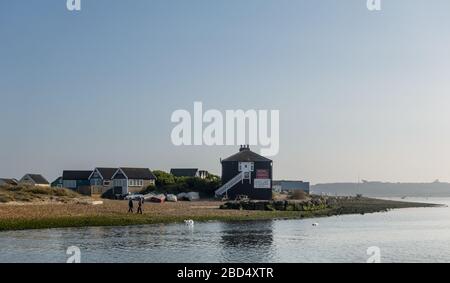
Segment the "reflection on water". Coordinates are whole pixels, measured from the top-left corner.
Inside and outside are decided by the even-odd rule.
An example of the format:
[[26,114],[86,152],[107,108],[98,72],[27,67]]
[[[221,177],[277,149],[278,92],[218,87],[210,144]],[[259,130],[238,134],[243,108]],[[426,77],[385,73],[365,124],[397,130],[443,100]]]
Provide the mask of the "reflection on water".
[[[81,250],[81,262],[365,262],[367,258],[367,247],[380,246],[382,262],[450,262],[450,209],[446,207],[395,210],[390,212],[365,215],[353,215],[306,220],[263,221],[226,223],[215,222],[197,223],[191,228],[183,224],[134,226],[126,227],[103,227],[0,232],[0,262],[63,262],[67,261],[66,249],[70,246],[78,246]],[[450,199],[428,199],[432,202],[450,204]],[[311,225],[315,222],[321,223],[317,228]]]
[[273,240],[273,221],[263,221],[261,222],[253,222],[248,224],[245,230],[239,228],[242,228],[235,223],[225,223],[221,224],[223,232],[222,237],[221,235],[222,241],[221,242],[224,249],[231,248],[251,248],[257,246],[264,248],[271,247]]
[[[258,222],[254,222],[246,223],[246,228],[242,229],[241,225],[236,225],[236,223],[222,223],[221,226],[222,231],[221,240],[221,250],[222,248],[221,256],[227,261],[234,261],[231,259],[238,259],[241,257],[240,261],[249,262],[270,262],[273,256],[272,243],[273,245],[273,221],[260,221]],[[242,259],[243,251],[247,251],[244,256]]]

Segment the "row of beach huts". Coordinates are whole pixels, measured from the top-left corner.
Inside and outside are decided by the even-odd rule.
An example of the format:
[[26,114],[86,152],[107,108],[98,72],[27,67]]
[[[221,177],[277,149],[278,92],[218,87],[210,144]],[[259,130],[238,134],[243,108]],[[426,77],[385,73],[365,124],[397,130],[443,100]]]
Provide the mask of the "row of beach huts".
[[[221,178],[222,186],[215,191],[216,197],[223,197],[233,199],[245,196],[251,199],[264,200],[271,200],[273,191],[279,192],[301,190],[309,193],[310,186],[309,182],[297,181],[273,181],[273,161],[250,150],[249,145],[243,145],[236,154],[224,159],[220,159],[222,170]],[[149,168],[134,168],[126,167],[112,168],[98,167],[91,170],[79,171],[65,170],[62,175],[50,184],[42,175],[32,174],[27,174],[19,181],[12,179],[0,179],[0,183],[21,184],[28,184],[38,186],[50,186],[70,189],[85,195],[102,195],[107,192],[114,196],[120,195],[135,194],[156,183],[156,177]],[[206,170],[202,170],[187,168],[171,169],[170,173],[177,177],[192,177],[207,178],[209,174]]]
[[[136,193],[156,183],[156,178],[152,171],[148,168],[140,168],[122,167],[118,168],[98,167],[93,170],[64,170],[62,175],[51,183],[44,177],[40,174],[26,174],[19,180],[11,178],[0,178],[0,185],[28,185],[46,187],[53,187],[70,189],[84,195],[101,195],[112,189],[114,195],[123,195]],[[205,170],[200,170],[193,168],[179,168],[170,170],[172,175],[179,177],[194,177],[205,178],[210,174]]]

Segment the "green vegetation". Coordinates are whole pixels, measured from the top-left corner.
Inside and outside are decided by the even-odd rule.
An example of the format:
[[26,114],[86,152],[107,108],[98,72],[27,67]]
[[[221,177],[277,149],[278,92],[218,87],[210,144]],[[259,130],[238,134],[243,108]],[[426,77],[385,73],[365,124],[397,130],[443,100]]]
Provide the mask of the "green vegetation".
[[325,199],[319,198],[314,198],[306,200],[285,200],[263,201],[254,201],[250,200],[242,201],[235,201],[227,202],[219,208],[223,209],[231,209],[248,210],[271,211],[316,211],[325,209],[332,208]]
[[411,208],[424,207],[438,207],[442,205],[423,203],[416,203],[412,202],[396,201],[377,199],[362,197],[358,197],[354,198],[350,197],[342,197],[340,198],[335,198],[336,200],[331,202],[330,205],[334,215],[349,214],[361,214],[381,212],[386,212],[392,209]]
[[80,195],[72,191],[66,189],[58,188],[43,187],[33,186],[20,185],[16,186],[8,186],[0,186],[0,203],[15,202],[30,202],[38,200],[57,200],[62,201],[73,198],[80,197]]
[[304,200],[308,198],[308,194],[305,192],[301,190],[296,190],[290,195],[290,199],[297,200]]
[[[223,207],[229,209],[218,209],[224,202],[214,201],[200,201],[157,204],[151,203],[144,203],[144,215],[128,214],[128,203],[124,201],[105,200],[100,206],[91,204],[79,195],[69,190],[55,188],[24,186],[1,186],[0,191],[0,202],[22,202],[22,205],[12,204],[0,204],[0,231],[11,230],[97,226],[118,226],[182,222],[186,219],[192,219],[197,222],[202,221],[238,221],[284,219],[295,219],[350,214],[361,214],[386,211],[392,209],[418,207],[433,207],[438,205],[429,204],[382,200],[359,197],[328,197],[308,196],[303,200],[284,199],[267,202],[247,201],[244,206],[241,202],[229,202],[235,206]],[[152,191],[160,190],[168,192],[172,190],[193,190],[207,193],[214,190],[218,180],[204,180],[196,178],[175,178],[174,183],[170,183],[170,179],[159,183],[159,188],[153,187]]]
[[131,214],[126,213],[127,209],[127,203],[122,201],[106,201],[104,205],[96,206],[77,203],[58,205],[52,204],[21,206],[0,205],[0,231],[13,230],[55,228],[74,227],[103,226],[121,226],[166,223],[181,223],[186,219],[192,219],[197,222],[208,221],[245,221],[279,219],[298,219],[331,216],[349,214],[361,214],[386,211],[391,209],[417,207],[433,207],[438,205],[431,204],[415,203],[362,198],[336,198],[327,205],[323,204],[314,206],[304,205],[300,211],[293,211],[288,207],[285,211],[276,206],[284,202],[273,202],[272,208],[263,206],[263,210],[258,207],[254,207],[255,210],[233,209],[217,209],[221,202],[187,202],[159,204],[145,204],[143,215]]
[[[187,216],[147,216],[149,215],[140,216],[133,214],[134,215],[112,216],[93,216],[53,217],[34,219],[5,219],[0,222],[0,231],[15,230],[40,229],[79,227],[91,227],[114,226],[144,225],[149,224],[183,223]],[[325,211],[319,214],[313,215],[309,213],[292,212],[284,211],[279,211],[269,212],[262,211],[249,215],[213,215],[193,216],[188,218],[196,222],[217,221],[229,222],[265,220],[276,219],[296,219],[317,216],[324,216],[328,215]]]
[[277,211],[319,212],[326,211],[333,215],[350,214],[360,214],[380,212],[384,212],[391,209],[419,207],[434,207],[439,206],[434,204],[418,203],[385,200],[366,198],[361,196],[355,197],[331,197],[309,196],[305,199],[301,200],[284,200],[262,201],[235,201],[227,202],[220,207],[221,209],[242,210],[275,211]]
[[176,194],[186,192],[199,192],[202,198],[209,198],[214,196],[214,192],[220,187],[221,183],[220,177],[210,174],[206,179],[202,179],[197,177],[177,177],[169,173],[159,170],[153,171],[153,172],[157,179],[156,186],[151,186],[141,191],[142,194],[155,193],[161,193]]

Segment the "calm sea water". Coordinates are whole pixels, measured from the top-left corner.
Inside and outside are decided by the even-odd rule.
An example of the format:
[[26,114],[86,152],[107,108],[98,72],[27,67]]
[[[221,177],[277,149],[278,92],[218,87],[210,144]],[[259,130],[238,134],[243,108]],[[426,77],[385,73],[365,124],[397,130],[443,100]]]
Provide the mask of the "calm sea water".
[[[81,249],[81,262],[290,262],[364,262],[368,259],[367,248],[374,246],[381,248],[381,262],[450,262],[450,207],[440,207],[438,208],[418,208],[395,210],[389,212],[364,215],[355,215],[303,220],[262,221],[241,223],[224,223],[218,222],[196,223],[192,229],[183,224],[165,225],[153,225],[126,227],[114,227],[40,230],[0,232],[0,262],[65,262],[69,256],[65,253],[69,246],[76,246]],[[450,205],[450,199],[433,199],[407,199],[411,201],[420,201]],[[317,222],[320,226],[312,227]]]

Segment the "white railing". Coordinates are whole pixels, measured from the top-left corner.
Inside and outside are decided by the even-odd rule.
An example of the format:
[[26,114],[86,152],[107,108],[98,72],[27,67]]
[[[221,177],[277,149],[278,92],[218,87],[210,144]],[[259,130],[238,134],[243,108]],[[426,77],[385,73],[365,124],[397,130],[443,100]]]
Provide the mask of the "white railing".
[[243,180],[244,172],[241,172],[217,190],[215,191],[215,195],[218,196],[220,196],[224,194],[225,193],[239,182]]

